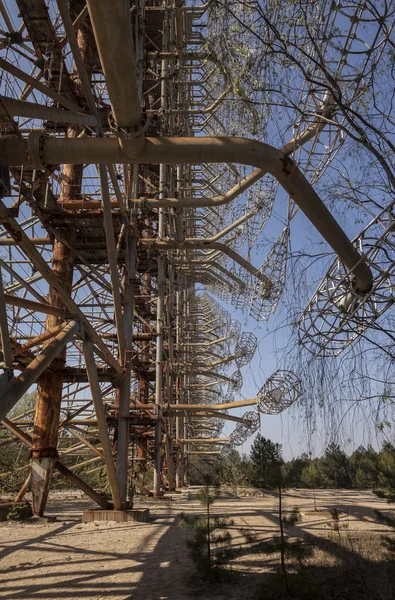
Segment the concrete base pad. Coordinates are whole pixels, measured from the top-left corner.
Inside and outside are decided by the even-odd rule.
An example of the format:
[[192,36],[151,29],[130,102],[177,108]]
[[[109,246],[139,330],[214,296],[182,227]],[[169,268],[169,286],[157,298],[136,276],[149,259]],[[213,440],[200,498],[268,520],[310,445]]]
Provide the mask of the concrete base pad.
[[82,523],[91,523],[97,521],[109,521],[124,522],[133,521],[144,522],[148,521],[150,514],[148,507],[147,509],[129,509],[125,511],[115,510],[88,510],[83,512],[82,519]]

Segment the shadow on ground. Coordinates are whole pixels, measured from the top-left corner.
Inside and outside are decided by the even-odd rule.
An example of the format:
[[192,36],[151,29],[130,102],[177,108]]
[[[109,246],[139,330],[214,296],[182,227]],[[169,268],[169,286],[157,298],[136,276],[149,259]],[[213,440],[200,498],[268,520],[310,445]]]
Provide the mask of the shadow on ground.
[[[68,600],[97,600],[107,598],[122,600],[249,600],[261,598],[268,600],[308,599],[333,600],[393,600],[395,596],[395,563],[387,558],[382,551],[380,533],[386,530],[374,521],[373,507],[380,501],[367,495],[359,505],[355,504],[357,498],[348,492],[335,497],[324,490],[319,499],[320,512],[314,513],[313,499],[304,490],[302,511],[310,518],[292,529],[292,537],[307,536],[315,548],[315,553],[309,564],[290,564],[288,576],[289,594],[284,587],[284,580],[278,578],[279,556],[266,554],[261,546],[279,532],[275,496],[263,498],[220,499],[216,505],[216,512],[230,514],[235,521],[232,534],[236,554],[231,564],[232,571],[223,583],[213,582],[197,577],[186,550],[185,540],[188,533],[177,525],[180,511],[198,513],[202,510],[198,503],[185,495],[166,506],[149,504],[155,518],[148,524],[122,524],[106,523],[81,525],[79,518],[71,509],[68,517],[53,525],[9,524],[0,528],[0,575],[1,579],[0,598],[6,600],[61,599]],[[328,519],[323,513],[335,505],[363,529],[336,533],[328,528]],[[240,528],[248,529],[256,535],[258,541],[246,544]],[[303,494],[295,492],[287,496],[288,507],[300,503]]]

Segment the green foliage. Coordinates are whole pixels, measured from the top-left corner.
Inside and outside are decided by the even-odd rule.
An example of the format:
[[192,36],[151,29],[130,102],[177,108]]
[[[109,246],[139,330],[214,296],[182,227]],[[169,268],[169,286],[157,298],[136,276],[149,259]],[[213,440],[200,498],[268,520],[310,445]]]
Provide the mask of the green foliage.
[[[87,483],[94,489],[109,493],[109,497],[111,497],[109,483],[107,474],[104,466],[99,469],[95,469],[90,472],[88,472],[92,469],[92,465],[88,464],[89,465],[84,465],[81,469],[77,470],[77,474]],[[65,482],[66,486],[68,484]]]
[[210,485],[207,481],[206,484],[195,496],[206,509],[206,515],[191,518],[183,514],[181,516],[181,526],[193,531],[193,535],[187,540],[187,544],[191,558],[195,565],[197,571],[206,577],[218,577],[221,573],[221,567],[226,564],[233,557],[234,553],[231,547],[231,536],[227,528],[234,524],[232,520],[226,515],[222,517],[217,515],[212,517],[210,513],[210,508],[215,502],[219,494],[219,487]]
[[233,555],[230,545],[231,540],[231,536],[227,528],[234,523],[227,517],[223,517],[215,516],[208,521],[206,517],[201,516],[196,519],[191,521],[183,516],[181,522],[181,526],[193,530],[193,536],[187,540],[187,544],[191,558],[195,565],[198,572],[203,575],[208,575],[217,568],[227,563]]
[[196,498],[203,506],[208,507],[212,505],[218,497],[220,493],[220,489],[218,485],[211,485],[207,484],[199,490],[196,494]]
[[277,487],[280,475],[280,468],[283,463],[281,452],[281,445],[273,443],[272,441],[258,434],[255,439],[252,445],[250,455],[253,467],[253,478],[252,483],[256,486],[270,488]]
[[10,508],[8,510],[6,516],[6,521],[18,521],[27,519],[32,516],[32,510],[30,505],[27,501],[26,503],[15,504]]
[[374,511],[379,520],[389,526],[395,528],[395,517],[391,515],[388,515],[377,509],[374,509]]
[[291,539],[289,531],[294,525],[302,520],[299,509],[295,506],[289,515],[285,516],[283,512],[283,481],[278,484],[278,507],[279,529],[279,535],[274,536],[270,542],[263,544],[262,551],[271,554],[280,554],[280,568],[279,575],[281,586],[288,595],[292,592],[289,581],[288,566],[287,561],[292,560],[296,565],[298,572],[302,573],[307,559],[311,557],[313,553],[313,547],[305,538],[295,538]]
[[190,457],[188,464],[189,470],[189,481],[191,485],[205,485],[208,476],[217,484],[222,483],[221,475],[222,471],[222,455],[218,461],[214,472],[213,474],[212,464],[204,457],[198,455],[194,455]]
[[231,448],[223,454],[219,467],[219,477],[221,484],[227,485],[231,487],[233,492],[237,493],[238,488],[249,485],[251,483],[253,476],[253,468],[252,464],[245,455],[240,455],[238,451],[233,448]]
[[381,497],[386,498],[388,502],[395,502],[395,447],[387,441],[383,446],[383,448],[379,455],[378,464],[379,475],[378,482],[379,489],[376,491],[377,495],[381,495]]
[[[391,501],[395,501],[395,493],[390,491],[395,488],[395,448],[386,442],[378,453],[370,444],[366,447],[360,446],[349,457],[336,443],[330,443],[321,457],[312,458],[305,454],[285,463],[281,456],[281,446],[258,434],[253,443],[249,457],[239,454],[234,448],[224,452],[216,466],[217,477],[221,484],[230,485],[236,494],[238,488],[243,486],[264,487],[268,489],[276,489],[280,480],[285,487],[318,489],[327,488],[376,489],[377,493]],[[199,481],[194,483],[203,483],[205,473],[201,471]]]
[[308,464],[304,468],[301,474],[300,483],[300,487],[313,488],[325,488],[326,478],[322,468],[322,463],[321,459],[314,459]]
[[20,507],[16,506],[13,507],[8,510],[6,518],[7,520],[8,521],[16,521],[21,519],[21,512]]
[[290,528],[297,524],[301,522],[302,520],[301,514],[298,507],[294,507],[294,508],[288,516],[283,516],[282,519],[283,523],[286,528]]
[[284,538],[283,543],[281,540],[281,536],[274,536],[270,541],[266,542],[260,546],[262,552],[269,555],[274,554],[279,554],[283,546],[285,557],[288,559],[294,559],[299,564],[304,563],[307,559],[312,557],[314,553],[314,546],[308,541],[302,538],[298,538],[290,539]]
[[[13,493],[18,490],[26,478],[29,471],[29,449],[23,444],[5,428],[0,428],[0,493]],[[36,397],[36,392],[32,392],[23,395],[22,397],[12,410],[8,416],[9,418],[14,419],[30,411],[34,412]]]
[[284,478],[286,479],[288,487],[292,487],[296,488],[300,486],[302,479],[302,475],[304,471],[309,465],[311,461],[308,455],[304,453],[300,456],[284,464],[283,472],[284,474]]
[[335,488],[351,488],[351,479],[349,461],[344,451],[340,447],[340,446],[332,442],[330,443],[326,449],[322,464],[325,475],[326,483],[326,487]]
[[242,528],[238,530],[243,536],[248,544],[255,544],[257,541],[257,536],[253,531],[249,529]]
[[16,404],[10,412],[7,418],[14,419],[30,411],[32,412],[34,411],[37,397],[37,393],[38,392],[34,391],[29,393],[25,393],[22,397]]
[[341,511],[338,508],[334,507],[330,512],[331,516],[333,520],[332,525],[333,530],[337,532],[340,537],[340,530],[343,529],[347,529],[348,527],[348,523],[341,523],[340,519],[341,515]]
[[[386,499],[388,503],[395,503],[395,447],[387,441],[383,446],[378,459],[379,478],[379,489],[374,490],[377,496]],[[380,521],[384,523],[395,530],[395,517],[392,515],[385,514],[378,510],[375,510],[376,515]],[[394,556],[395,554],[395,538],[385,535],[381,537],[387,550]]]

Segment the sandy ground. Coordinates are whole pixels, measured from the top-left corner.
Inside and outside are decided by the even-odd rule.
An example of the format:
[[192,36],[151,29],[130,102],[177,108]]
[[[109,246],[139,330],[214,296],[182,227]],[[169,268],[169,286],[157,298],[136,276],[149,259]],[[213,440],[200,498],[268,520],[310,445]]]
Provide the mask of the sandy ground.
[[[0,523],[0,599],[28,600],[33,599],[97,600],[105,598],[115,600],[202,600],[213,598],[220,600],[251,598],[262,570],[270,568],[270,561],[250,552],[241,531],[249,530],[261,540],[269,539],[278,532],[275,496],[257,497],[222,497],[215,503],[215,512],[229,514],[235,521],[232,531],[234,545],[245,549],[232,564],[232,569],[245,576],[245,584],[234,591],[230,585],[224,594],[208,590],[197,593],[193,588],[194,570],[187,553],[185,542],[188,532],[177,525],[181,511],[187,514],[202,512],[202,508],[193,497],[195,489],[191,488],[181,494],[173,495],[173,500],[165,503],[138,501],[139,506],[150,506],[151,520],[147,523],[81,523],[81,510],[94,507],[77,491],[51,493],[48,513],[58,516],[56,523]],[[298,505],[304,521],[294,529],[311,535],[315,539],[332,536],[330,509],[336,507],[342,511],[341,521],[348,533],[359,532],[371,536],[378,536],[387,530],[386,526],[379,525],[372,509],[388,510],[387,504],[369,492],[337,491],[317,491],[315,505],[312,491],[297,490],[286,493],[284,502],[286,510]]]

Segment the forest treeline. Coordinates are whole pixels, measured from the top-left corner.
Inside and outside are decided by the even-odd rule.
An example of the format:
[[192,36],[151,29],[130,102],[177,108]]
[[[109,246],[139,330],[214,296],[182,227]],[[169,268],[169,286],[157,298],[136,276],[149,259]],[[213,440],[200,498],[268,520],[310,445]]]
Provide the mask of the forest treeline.
[[[330,443],[320,458],[311,458],[307,453],[288,461],[283,460],[281,446],[258,434],[253,443],[249,455],[241,454],[235,449],[230,449],[223,452],[213,468],[216,477],[221,484],[231,486],[235,488],[245,486],[272,489],[278,487],[279,474],[284,485],[295,488],[335,488],[388,490],[395,488],[395,446],[389,442],[384,442],[380,450],[376,451],[371,445],[358,447],[349,457],[336,443]],[[207,470],[196,459],[190,473],[191,483],[201,484],[203,475]]]

